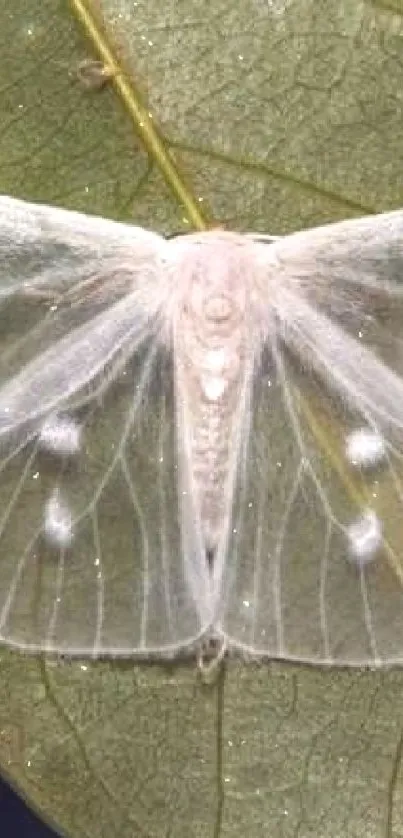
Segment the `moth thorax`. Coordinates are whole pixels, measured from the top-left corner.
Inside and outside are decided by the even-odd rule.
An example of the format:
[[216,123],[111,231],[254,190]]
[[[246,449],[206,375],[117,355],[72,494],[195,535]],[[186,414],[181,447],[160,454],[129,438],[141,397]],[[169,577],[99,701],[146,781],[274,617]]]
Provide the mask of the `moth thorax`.
[[217,325],[227,322],[231,322],[231,317],[234,313],[234,309],[231,299],[224,293],[216,293],[205,300],[204,311],[204,315],[207,321]]
[[184,359],[194,384],[200,392],[200,397],[203,402],[212,403],[228,400],[231,389],[239,377],[242,361],[244,339],[243,328],[239,321],[236,308],[224,293],[215,293],[205,298],[198,318],[184,316],[183,322],[183,339]]
[[183,324],[201,340],[205,337],[218,340],[233,333],[235,329],[241,325],[244,319],[246,299],[243,288],[233,287],[226,272],[215,271],[210,277],[194,277],[182,303],[181,310]]

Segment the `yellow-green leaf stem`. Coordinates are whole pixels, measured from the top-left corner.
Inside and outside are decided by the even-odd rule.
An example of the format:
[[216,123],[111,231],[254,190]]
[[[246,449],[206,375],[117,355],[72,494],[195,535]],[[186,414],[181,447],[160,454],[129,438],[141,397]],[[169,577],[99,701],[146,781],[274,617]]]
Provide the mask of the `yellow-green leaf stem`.
[[199,202],[186,182],[177,165],[172,155],[167,148],[135,82],[124,69],[121,62],[116,55],[103,30],[102,23],[89,3],[81,0],[70,0],[71,6],[76,17],[84,28],[86,34],[99,58],[108,69],[112,83],[128,114],[148,154],[156,163],[173,194],[185,210],[187,220],[196,230],[203,230],[211,226],[202,212]]

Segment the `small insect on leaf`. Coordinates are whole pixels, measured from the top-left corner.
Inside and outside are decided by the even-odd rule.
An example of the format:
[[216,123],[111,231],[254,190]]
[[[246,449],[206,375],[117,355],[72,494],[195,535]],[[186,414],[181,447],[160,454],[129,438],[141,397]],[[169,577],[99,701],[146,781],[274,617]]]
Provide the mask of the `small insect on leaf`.
[[403,210],[343,222],[276,238],[214,230],[169,239],[140,228],[2,197],[0,214],[0,641],[25,650],[88,656],[129,656],[152,660],[192,653],[202,668],[229,651],[256,658],[283,658],[320,664],[381,665],[403,664]]
[[78,63],[76,73],[77,77],[82,86],[89,90],[100,90],[114,77],[115,73],[114,69],[106,65],[101,61],[93,59],[84,59]]

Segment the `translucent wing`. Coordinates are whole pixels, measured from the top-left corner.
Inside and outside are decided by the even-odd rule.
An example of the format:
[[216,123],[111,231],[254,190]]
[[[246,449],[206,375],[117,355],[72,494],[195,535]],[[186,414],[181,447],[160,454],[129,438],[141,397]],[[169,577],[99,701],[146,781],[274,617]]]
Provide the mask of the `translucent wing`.
[[217,624],[229,644],[248,654],[324,663],[380,665],[403,662],[403,352],[403,212],[395,212],[299,233],[273,243],[267,248],[267,275],[277,291],[270,294],[277,324],[267,335],[261,353],[256,353],[250,403],[244,415],[245,436],[238,457],[238,473]]
[[[179,479],[172,354],[162,324],[169,286],[164,267],[164,240],[153,233],[103,220],[0,198],[0,640],[27,650],[47,650],[71,654],[169,656],[194,643],[208,623],[203,594],[207,573],[202,552],[200,527]],[[185,529],[181,524],[186,518],[193,525]]]
[[23,291],[40,294],[51,289],[55,293],[71,292],[73,287],[87,282],[90,288],[95,287],[97,279],[108,279],[108,288],[113,287],[117,275],[123,278],[117,288],[118,294],[124,281],[128,282],[133,275],[153,272],[162,240],[160,236],[144,229],[78,213],[38,204],[32,204],[6,196],[0,196],[0,260],[1,298]]

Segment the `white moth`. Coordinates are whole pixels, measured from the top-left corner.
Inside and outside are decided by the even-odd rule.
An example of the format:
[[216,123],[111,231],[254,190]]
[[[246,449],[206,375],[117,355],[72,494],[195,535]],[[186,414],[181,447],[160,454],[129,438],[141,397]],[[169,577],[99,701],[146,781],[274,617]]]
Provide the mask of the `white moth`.
[[103,655],[158,659],[198,652],[207,645],[260,658],[276,657],[320,663],[381,664],[403,663],[403,462],[403,211],[341,222],[277,239],[219,231],[191,234],[168,240],[140,228],[2,197],[0,205],[0,641],[27,650],[90,656]]

